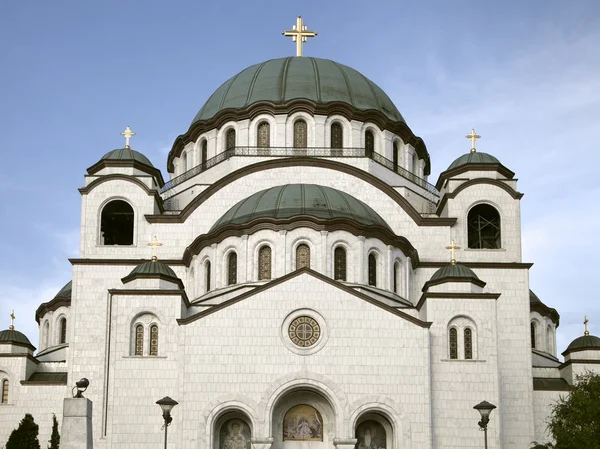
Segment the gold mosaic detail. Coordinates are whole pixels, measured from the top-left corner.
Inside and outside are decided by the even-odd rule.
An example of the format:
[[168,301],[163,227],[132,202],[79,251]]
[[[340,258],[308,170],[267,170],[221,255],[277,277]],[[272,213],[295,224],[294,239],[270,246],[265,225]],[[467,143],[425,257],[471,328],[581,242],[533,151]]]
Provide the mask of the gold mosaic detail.
[[297,346],[305,348],[313,346],[320,338],[321,332],[318,322],[312,318],[307,316],[300,316],[292,321],[288,330],[288,334],[291,341]]

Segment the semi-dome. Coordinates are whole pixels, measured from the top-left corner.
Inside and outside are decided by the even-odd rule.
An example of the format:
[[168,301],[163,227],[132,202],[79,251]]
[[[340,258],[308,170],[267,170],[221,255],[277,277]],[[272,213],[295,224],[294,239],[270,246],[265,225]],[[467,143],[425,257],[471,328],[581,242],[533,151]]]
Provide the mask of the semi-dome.
[[116,149],[109,152],[104,155],[101,160],[113,160],[136,161],[145,164],[151,167],[153,167],[152,163],[146,156],[141,153],[130,148],[124,148],[120,149]]
[[288,184],[270,188],[256,193],[239,202],[227,211],[212,227],[210,231],[229,225],[248,223],[259,218],[284,219],[291,218],[295,216],[309,216],[319,219],[349,219],[366,226],[380,226],[390,230],[389,226],[381,216],[365,203],[346,193],[332,188],[313,184]]
[[470,152],[461,156],[451,163],[448,169],[449,170],[468,164],[488,164],[501,165],[500,161],[495,157],[489,154],[481,152]]
[[257,102],[269,102],[275,104],[284,104],[296,99],[306,99],[318,104],[342,102],[362,111],[373,110],[381,112],[391,120],[404,123],[403,117],[385,92],[373,82],[354,69],[330,60],[311,57],[288,57],[270,60],[248,67],[222,84],[211,96],[193,120],[192,124],[210,119],[224,109],[243,109]]
[[32,350],[35,350],[35,348],[24,334],[16,330],[12,329],[8,329],[0,332],[0,344],[13,344],[21,346],[27,347]]

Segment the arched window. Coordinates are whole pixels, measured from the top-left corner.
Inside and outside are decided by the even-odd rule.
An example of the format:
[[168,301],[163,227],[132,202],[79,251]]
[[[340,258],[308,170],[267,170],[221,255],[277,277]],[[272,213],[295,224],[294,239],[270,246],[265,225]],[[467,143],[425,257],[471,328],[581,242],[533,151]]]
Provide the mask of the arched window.
[[412,173],[418,176],[418,158],[416,154],[414,152],[412,155],[412,165],[411,169]]
[[49,327],[49,323],[47,320],[44,324],[43,333],[43,347],[44,349],[48,347],[49,345],[49,333],[50,335]]
[[233,285],[237,283],[237,255],[235,252],[231,252],[228,258],[228,272],[227,285]]
[[400,290],[401,270],[401,266],[400,262],[396,261],[394,265],[393,276],[393,289],[394,293],[399,294],[400,294]]
[[399,165],[399,147],[397,142],[394,142],[393,145],[393,168],[396,173]]
[[501,248],[501,224],[499,212],[493,206],[486,204],[478,204],[469,211],[468,218],[468,247],[475,249],[497,249]]
[[132,207],[126,202],[122,200],[113,200],[104,206],[101,216],[101,225],[100,229],[101,235],[101,245],[132,245],[134,232],[134,213]]
[[375,140],[373,132],[371,130],[367,130],[366,132],[365,130],[365,152],[367,156],[371,156],[374,153],[375,149]]
[[227,131],[226,136],[226,151],[233,150],[235,149],[236,143],[236,133],[235,129],[232,128]]
[[135,329],[135,350],[134,354],[137,356],[142,356],[143,354],[144,338],[144,329],[143,325],[139,324],[138,324]]
[[370,253],[368,257],[368,285],[375,286],[377,286],[377,258],[374,253]]
[[464,331],[464,358],[467,360],[473,359],[473,353],[472,336],[472,332],[470,328],[465,328]]
[[9,384],[9,380],[5,378],[2,382],[2,392],[1,403],[4,404],[8,404]]
[[347,262],[346,251],[343,247],[339,246],[334,249],[334,280],[338,280],[345,281],[347,280]]
[[207,145],[207,141],[205,140],[204,139],[201,145],[201,162],[203,171],[206,168],[205,165],[207,161],[208,157]]
[[158,326],[155,324],[151,326],[150,331],[150,348],[149,355],[152,356],[157,356],[158,354]]
[[547,327],[547,352],[551,354],[554,354],[554,345],[553,330],[552,328],[549,324]]
[[331,149],[343,149],[343,128],[341,124],[337,122],[333,122],[331,126]]
[[531,346],[534,350],[536,347],[536,323],[532,321],[530,325],[531,341]]
[[63,344],[66,343],[66,339],[67,323],[66,318],[62,318],[60,321],[59,329],[60,331],[59,344]]
[[310,268],[310,249],[308,245],[304,244],[299,244],[296,249],[296,269],[305,268]]
[[211,265],[210,261],[207,261],[205,265],[205,280],[206,292],[209,292],[211,289]]
[[186,172],[188,169],[188,157],[187,153],[184,152],[182,155],[182,172]]
[[450,359],[458,359],[458,346],[457,329],[453,327],[454,328],[450,328],[449,333],[449,349]]
[[265,245],[260,248],[259,252],[258,271],[258,280],[267,280],[271,279],[271,254],[272,256],[271,248],[267,245]]
[[299,119],[294,122],[293,140],[293,144],[294,148],[307,148],[307,125],[306,121],[302,119]]
[[257,132],[257,147],[267,148],[270,147],[270,126],[269,122],[263,121],[258,125]]

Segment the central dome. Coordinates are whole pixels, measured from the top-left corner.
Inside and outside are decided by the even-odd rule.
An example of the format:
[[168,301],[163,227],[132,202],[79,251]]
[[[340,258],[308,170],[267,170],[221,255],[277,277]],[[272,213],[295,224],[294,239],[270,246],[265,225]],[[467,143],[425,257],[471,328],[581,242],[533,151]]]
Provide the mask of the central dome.
[[405,123],[403,117],[385,92],[373,82],[357,71],[349,67],[330,60],[310,57],[289,57],[274,59],[248,67],[222,84],[211,96],[193,120],[192,124],[210,119],[224,109],[243,109],[257,102],[269,102],[275,104],[284,104],[293,100],[306,99],[318,104],[341,102],[348,104],[359,110],[373,110],[381,112],[392,121]]
[[226,212],[212,227],[210,231],[229,225],[245,224],[260,218],[282,219],[291,218],[295,216],[310,216],[320,219],[346,218],[367,226],[380,226],[390,229],[387,223],[370,206],[350,195],[332,188],[311,184],[289,184],[274,187],[258,192],[239,202]]

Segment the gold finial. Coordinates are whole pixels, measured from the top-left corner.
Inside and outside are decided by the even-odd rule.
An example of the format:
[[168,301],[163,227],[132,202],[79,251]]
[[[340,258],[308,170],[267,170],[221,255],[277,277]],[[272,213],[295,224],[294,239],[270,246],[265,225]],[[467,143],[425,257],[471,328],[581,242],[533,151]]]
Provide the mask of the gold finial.
[[481,136],[476,134],[473,128],[470,134],[464,137],[471,140],[471,152],[476,152],[476,147],[475,143],[477,139],[481,138]]
[[585,329],[584,334],[585,336],[589,336],[588,324],[589,322],[587,315],[584,317],[584,321]]
[[129,126],[127,126],[124,132],[119,133],[124,136],[126,141],[125,147],[126,149],[130,149],[130,144],[129,146],[130,138],[135,135],[137,134],[131,130]]
[[163,244],[159,242],[156,236],[154,236],[154,240],[146,245],[153,247],[153,251],[152,262],[156,262],[158,260],[157,255],[157,248],[161,246],[163,246]]
[[16,317],[15,316],[14,311],[13,309],[10,315],[11,319],[11,324],[9,328],[10,330],[14,330],[14,321]]
[[293,26],[293,29],[282,32],[282,35],[287,36],[291,36],[293,42],[296,42],[296,49],[297,53],[296,56],[303,56],[303,43],[307,42],[307,37],[313,37],[317,36],[317,32],[307,30],[307,26],[303,25],[303,21],[301,16],[299,15],[297,19],[297,24]]
[[455,244],[454,240],[452,239],[451,245],[445,248],[451,251],[451,264],[454,265],[456,264],[455,253],[456,249],[457,250],[462,248],[456,245]]

